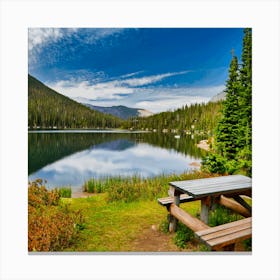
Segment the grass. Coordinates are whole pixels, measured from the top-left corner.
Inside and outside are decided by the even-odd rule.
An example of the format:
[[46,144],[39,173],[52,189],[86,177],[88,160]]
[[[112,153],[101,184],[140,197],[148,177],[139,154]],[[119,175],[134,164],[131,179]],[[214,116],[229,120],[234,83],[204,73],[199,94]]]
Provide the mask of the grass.
[[125,202],[140,201],[153,200],[159,197],[166,196],[169,186],[169,182],[174,181],[197,179],[202,178],[211,177],[215,176],[208,173],[198,172],[193,172],[189,173],[185,173],[178,175],[174,174],[170,175],[161,175],[156,177],[144,179],[137,175],[123,178],[119,176],[113,177],[106,177],[99,179],[92,179],[86,182],[83,187],[83,190],[87,192],[97,193],[101,193],[108,192],[108,202],[120,201]]
[[63,188],[59,188],[58,191],[60,195],[60,197],[65,198],[71,198],[72,194],[72,190],[71,187],[61,187]]
[[[195,240],[192,232],[183,225],[179,225],[177,233],[172,235],[168,232],[167,213],[165,207],[160,206],[157,202],[157,198],[167,196],[168,185],[169,181],[184,180],[214,176],[207,173],[195,172],[178,175],[160,176],[150,179],[142,179],[136,176],[123,179],[119,177],[103,178],[99,180],[91,180],[85,183],[84,190],[96,193],[96,195],[86,198],[63,198],[63,202],[68,205],[69,209],[75,211],[80,210],[84,218],[83,227],[79,234],[79,240],[74,244],[68,247],[65,251],[84,252],[134,252],[134,242],[142,236],[146,230],[151,228],[153,224],[163,232],[170,236],[178,247],[178,251],[207,251],[207,248]],[[238,219],[238,216],[232,216],[230,212],[224,211],[224,209],[217,208],[210,217],[211,226]],[[180,205],[180,207],[195,217],[199,217],[200,209],[200,200],[186,203]]]
[[[85,227],[80,233],[80,241],[66,250],[80,252],[84,251],[91,252],[127,252],[134,251],[133,242],[142,235],[144,231],[154,225],[163,230],[167,222],[167,212],[165,208],[160,206],[156,200],[136,201],[128,203],[121,201],[108,203],[108,193],[95,195],[91,197],[85,198],[64,199],[72,210],[81,210],[85,220]],[[199,200],[182,205],[184,209],[195,215],[200,212],[200,205]],[[192,245],[192,251],[198,251],[204,250],[199,244]],[[188,248],[188,246],[183,247],[178,247],[178,251],[182,250],[179,248]],[[165,234],[169,234],[167,230]]]
[[126,203],[123,202],[107,203],[107,194],[101,194],[87,198],[83,198],[71,199],[71,208],[74,210],[81,209],[85,218],[86,224],[85,228],[80,235],[80,241],[73,247],[67,249],[71,251],[94,251],[98,252],[107,251],[133,251],[131,244],[143,230],[149,228],[152,224],[157,224],[161,221],[166,218],[166,210],[159,206],[156,201],[146,201]]

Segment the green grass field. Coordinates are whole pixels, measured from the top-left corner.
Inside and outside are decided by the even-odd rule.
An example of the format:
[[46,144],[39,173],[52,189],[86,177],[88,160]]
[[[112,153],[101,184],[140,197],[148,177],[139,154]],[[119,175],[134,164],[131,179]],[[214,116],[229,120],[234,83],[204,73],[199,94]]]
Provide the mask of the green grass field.
[[[85,228],[81,231],[79,240],[76,245],[68,249],[68,251],[76,251],[80,252],[84,251],[107,252],[105,251],[115,252],[126,252],[133,251],[132,243],[140,236],[142,235],[144,230],[148,229],[153,225],[160,229],[161,224],[165,222],[168,214],[165,208],[159,205],[156,200],[150,201],[140,201],[127,203],[123,202],[119,202],[107,203],[107,194],[98,194],[92,197],[84,198],[64,199],[64,203],[69,203],[71,208],[75,210],[81,209],[85,219]],[[187,209],[191,213],[195,215],[199,212],[200,206],[199,201],[182,205],[182,208]]]

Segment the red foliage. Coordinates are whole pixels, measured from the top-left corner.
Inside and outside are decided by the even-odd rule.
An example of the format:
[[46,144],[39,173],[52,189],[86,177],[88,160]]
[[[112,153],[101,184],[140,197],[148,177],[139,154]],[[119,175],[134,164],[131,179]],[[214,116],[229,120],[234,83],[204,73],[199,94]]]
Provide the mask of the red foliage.
[[83,217],[80,211],[71,211],[67,206],[60,203],[60,196],[57,190],[48,191],[44,185],[43,187],[41,179],[29,184],[28,193],[28,251],[60,251],[66,248],[70,245],[77,239],[80,226],[83,222]]

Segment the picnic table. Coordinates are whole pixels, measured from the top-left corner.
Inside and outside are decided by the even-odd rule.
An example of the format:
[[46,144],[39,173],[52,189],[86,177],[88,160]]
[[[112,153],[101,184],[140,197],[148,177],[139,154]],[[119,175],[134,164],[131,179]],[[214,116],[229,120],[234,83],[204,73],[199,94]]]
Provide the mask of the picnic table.
[[[230,175],[224,176],[200,179],[181,181],[170,182],[169,197],[161,198],[157,200],[161,205],[166,206],[171,216],[169,227],[169,231],[175,231],[178,219],[192,229],[201,240],[212,249],[216,250],[231,245],[240,240],[243,240],[251,236],[252,232],[251,208],[241,195],[252,196],[252,179],[242,175]],[[241,221],[226,224],[226,225],[209,228],[208,223],[209,212],[218,204],[223,205],[240,214],[246,218]],[[180,203],[183,203],[197,200],[201,200],[201,206],[200,219],[193,217],[188,213],[179,207]]]

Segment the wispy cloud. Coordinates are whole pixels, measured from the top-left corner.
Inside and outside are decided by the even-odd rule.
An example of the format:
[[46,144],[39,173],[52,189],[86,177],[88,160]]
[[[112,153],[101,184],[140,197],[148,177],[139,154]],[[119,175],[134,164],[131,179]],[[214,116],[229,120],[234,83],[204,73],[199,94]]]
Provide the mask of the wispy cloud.
[[[222,91],[224,88],[223,84],[219,86],[195,87],[182,87],[174,88],[166,87],[144,88],[139,88],[135,90],[134,94],[127,97],[125,101],[127,107],[142,108],[148,110],[154,113],[157,113],[170,110],[174,110],[183,106],[184,105],[190,105],[196,103],[205,103],[209,101],[211,97]],[[117,100],[113,102],[109,100],[105,102],[100,101],[91,101],[94,105],[105,106],[120,105],[124,100]]]
[[93,100],[97,100],[110,99],[115,100],[123,98],[124,94],[127,95],[132,94],[137,92],[137,87],[150,85],[172,76],[181,75],[188,73],[188,71],[180,71],[182,72],[177,72],[146,76],[138,78],[124,79],[119,79],[125,77],[129,77],[141,72],[132,73],[125,75],[123,75],[118,79],[106,82],[94,83],[92,85],[92,81],[86,80],[83,81],[71,78],[72,79],[66,80],[58,81],[54,83],[47,83],[50,87],[63,94],[69,97],[77,100],[80,98],[85,98]]
[[[57,51],[58,46],[54,46],[56,42],[60,42],[63,50],[63,45],[70,49],[69,46],[73,39],[85,46],[86,45],[93,45],[97,42],[107,37],[121,33],[124,30],[120,28],[97,28],[93,29],[81,28],[83,29],[75,28],[29,28],[28,33],[29,66],[33,66],[38,60],[39,55],[43,52],[44,48],[48,48],[49,46],[53,46],[53,49],[52,50],[48,49],[48,52],[52,52],[48,55],[53,56],[53,60],[54,59],[61,56],[61,50]],[[76,50],[72,50],[73,52]]]
[[28,31],[28,40],[29,60],[29,64],[35,63],[37,61],[37,57],[41,52],[46,45],[52,44],[57,42],[63,38],[71,36],[73,33],[77,32],[77,28],[29,28]]
[[155,75],[139,78],[133,78],[122,81],[120,82],[129,86],[135,87],[140,86],[152,84],[156,82],[160,81],[165,78],[173,76],[185,74],[191,71],[180,71],[182,72],[167,73],[163,74]]
[[[217,86],[199,87],[181,86],[177,87],[157,86],[151,86],[152,84],[172,76],[186,74],[189,71],[183,71],[181,72],[177,72],[154,75],[128,79],[118,79],[106,82],[102,82],[93,84],[89,81],[78,81],[74,79],[65,80],[54,83],[48,83],[48,86],[65,95],[79,102],[102,106],[125,105],[129,107],[140,108],[146,109],[155,113],[169,110],[173,110],[187,104],[207,102],[213,96],[220,92],[224,89],[224,85]],[[132,74],[131,72],[128,76]]]

